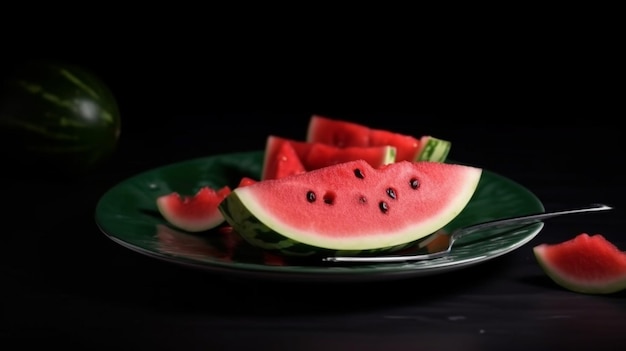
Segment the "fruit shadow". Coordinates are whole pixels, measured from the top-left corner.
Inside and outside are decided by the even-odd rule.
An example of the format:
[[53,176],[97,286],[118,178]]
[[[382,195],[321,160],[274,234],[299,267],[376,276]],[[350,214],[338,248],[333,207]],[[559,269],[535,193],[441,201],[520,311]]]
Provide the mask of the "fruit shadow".
[[[552,280],[544,273],[539,273],[523,277],[517,280],[526,285],[539,288],[542,290],[558,292],[570,292],[574,294],[593,295],[591,294],[587,294],[571,291],[557,284]],[[621,299],[626,298],[626,289],[608,294],[593,294],[596,295],[601,295],[605,298],[610,299]]]
[[[246,270],[244,275],[229,269],[221,272],[212,264],[211,272],[194,269],[178,272],[177,277],[200,274],[202,278],[193,278],[181,284],[182,295],[168,301],[176,304],[169,307],[176,309],[185,308],[184,304],[205,300],[209,297],[224,302],[217,305],[209,303],[205,312],[227,316],[247,315],[251,313],[258,315],[293,315],[295,309],[301,314],[314,315],[343,313],[411,304],[425,305],[448,298],[480,285],[481,281],[492,278],[502,269],[501,265],[487,263],[458,272],[414,278],[397,278],[390,275],[359,281],[352,281],[339,277],[329,280],[311,275],[310,282],[303,271],[313,268],[317,271],[336,268],[313,257],[303,258],[284,257],[253,247],[234,234],[228,226],[220,227],[210,233],[194,234],[184,233],[163,225],[157,229],[161,252],[195,260],[210,257],[213,264],[218,261],[226,265],[232,264]],[[254,273],[255,267],[270,266],[282,267],[277,274],[269,274],[263,270]],[[297,279],[285,278],[281,273],[298,275]],[[179,265],[167,269],[181,269]],[[194,286],[184,286],[192,281]]]

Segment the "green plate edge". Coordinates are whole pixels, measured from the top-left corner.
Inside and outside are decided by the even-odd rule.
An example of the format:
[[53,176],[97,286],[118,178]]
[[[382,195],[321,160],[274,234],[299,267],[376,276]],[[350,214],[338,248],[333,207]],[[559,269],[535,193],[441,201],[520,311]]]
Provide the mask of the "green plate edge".
[[[175,191],[185,195],[195,193],[201,186],[219,187],[227,185],[234,189],[243,175],[259,179],[263,160],[263,150],[216,155],[179,162],[143,172],[124,180],[105,192],[96,205],[95,216],[96,224],[105,235],[115,242],[134,251],[165,261],[232,276],[262,279],[295,280],[308,282],[315,281],[340,281],[344,282],[386,280],[438,274],[467,267],[505,254],[522,246],[534,238],[543,227],[543,222],[510,229],[506,235],[494,235],[490,232],[479,233],[466,242],[459,243],[448,256],[427,261],[349,265],[332,265],[322,262],[318,264],[278,263],[269,261],[262,250],[240,243],[239,254],[234,254],[224,235],[214,230],[201,233],[186,233],[169,226],[160,215],[156,206],[156,197]],[[500,218],[544,212],[543,204],[534,194],[517,182],[484,169],[483,174],[474,196],[464,210],[443,229],[449,232],[459,227]]]

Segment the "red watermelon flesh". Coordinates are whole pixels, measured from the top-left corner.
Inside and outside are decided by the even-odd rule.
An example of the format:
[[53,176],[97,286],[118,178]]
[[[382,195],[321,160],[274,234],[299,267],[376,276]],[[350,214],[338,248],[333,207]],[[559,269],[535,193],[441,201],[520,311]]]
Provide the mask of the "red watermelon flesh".
[[218,206],[222,201],[231,191],[230,187],[226,186],[216,190],[206,186],[200,189],[197,193],[191,196],[184,195],[174,192],[158,197],[156,201],[157,207],[162,216],[171,224],[181,229],[191,232],[198,232],[208,230],[213,228],[224,222],[224,217],[218,209]]
[[275,179],[284,177],[290,175],[302,173],[306,171],[305,167],[301,161],[301,157],[296,151],[292,143],[285,139],[270,136],[267,140],[261,179]]
[[420,146],[420,140],[412,136],[396,133],[389,131],[377,129],[370,129],[370,145],[373,146],[392,145],[397,149],[396,161],[411,161],[415,160],[418,154]]
[[626,254],[600,234],[590,235],[586,233],[581,233],[574,238],[558,244],[541,244],[532,248],[535,256],[542,268],[554,282],[567,289],[578,292],[593,294],[602,294],[611,293],[626,289]]
[[[315,143],[295,140],[274,135],[270,135],[267,139],[266,143],[264,163],[262,175],[262,179],[276,179],[288,174],[300,173],[304,170],[309,171],[339,163],[360,159],[364,160],[374,167],[377,167],[395,162],[396,149],[390,146],[364,147],[352,147],[342,148],[321,143]],[[277,174],[276,167],[284,167],[282,174]]]
[[340,147],[349,147],[356,146],[361,147],[382,146],[389,145],[396,148],[396,162],[405,160],[410,161],[415,160],[418,154],[420,145],[420,140],[412,136],[381,129],[377,129],[353,122],[329,118],[324,116],[317,115],[313,115],[310,120],[307,132],[306,142],[317,142]]
[[387,145],[376,147],[353,147],[337,148],[337,147],[320,143],[305,143],[310,147],[303,162],[307,170],[313,170],[328,166],[360,159],[364,160],[375,168],[386,165],[395,161],[396,149]]
[[241,178],[237,186],[238,187],[242,187],[247,186],[253,184],[257,182],[257,180],[250,177],[247,177],[245,176]]
[[333,119],[318,115],[313,115],[310,120],[307,132],[306,142],[318,142],[339,147],[346,147],[351,146],[362,147],[371,146],[370,141],[370,128],[364,125],[348,121]]
[[478,184],[482,170],[474,167],[434,162],[398,162],[376,169],[362,159],[339,164],[280,179],[263,181],[246,187],[235,189],[220,206],[225,218],[234,229],[251,243],[270,247],[275,243],[283,248],[290,241],[330,250],[369,250],[380,249],[409,243],[433,233],[455,218],[469,202]]

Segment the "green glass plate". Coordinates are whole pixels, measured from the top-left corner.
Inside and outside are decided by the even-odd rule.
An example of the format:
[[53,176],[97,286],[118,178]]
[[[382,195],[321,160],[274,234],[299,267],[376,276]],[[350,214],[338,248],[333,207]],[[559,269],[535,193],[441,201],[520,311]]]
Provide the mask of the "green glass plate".
[[[445,257],[426,261],[395,263],[375,263],[351,265],[293,259],[274,255],[251,246],[223,227],[200,233],[188,233],[172,227],[162,218],[156,206],[156,197],[175,191],[184,194],[194,194],[201,186],[220,187],[226,185],[235,188],[242,176],[258,179],[261,173],[263,151],[254,151],[218,155],[176,163],[142,173],[125,180],[108,190],[99,200],[95,212],[95,221],[105,235],[123,246],[154,258],[235,277],[304,281],[369,281],[415,277],[442,273],[474,265],[497,257],[519,248],[535,237],[543,227],[543,222],[509,229],[504,233],[483,232],[455,245],[451,253]],[[542,212],[545,208],[536,196],[518,183],[484,169],[483,175],[473,198],[463,211],[442,230],[449,232],[459,227],[500,218]]]

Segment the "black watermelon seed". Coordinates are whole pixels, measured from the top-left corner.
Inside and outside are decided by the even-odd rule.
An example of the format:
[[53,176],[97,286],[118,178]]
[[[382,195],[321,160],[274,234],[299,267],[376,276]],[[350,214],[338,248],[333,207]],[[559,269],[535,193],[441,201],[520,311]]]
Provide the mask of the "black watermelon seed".
[[354,173],[357,178],[364,179],[364,176],[361,170],[357,168],[357,169],[354,170]]
[[396,191],[392,188],[388,188],[386,191],[388,196],[393,199],[396,199],[397,198]]
[[388,209],[388,205],[385,201],[381,201],[380,203],[379,201],[379,207],[381,211],[381,212],[386,213],[388,212],[389,208]]
[[308,202],[312,202],[311,203],[316,201],[316,196],[314,192],[312,191],[308,191],[306,195],[307,199]]
[[333,192],[328,192],[324,195],[323,199],[324,203],[329,204],[334,204],[336,196],[337,195]]
[[420,186],[419,180],[418,180],[414,178],[413,177],[410,181],[410,184],[411,188],[416,189]]

